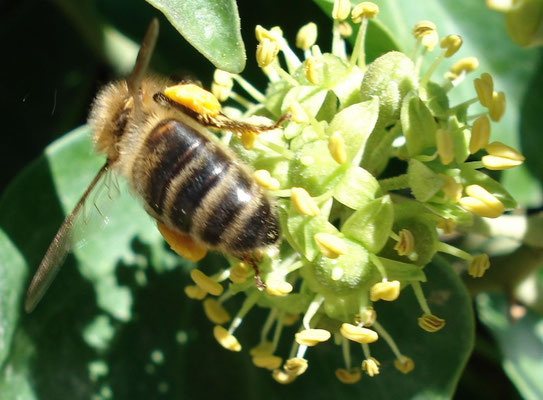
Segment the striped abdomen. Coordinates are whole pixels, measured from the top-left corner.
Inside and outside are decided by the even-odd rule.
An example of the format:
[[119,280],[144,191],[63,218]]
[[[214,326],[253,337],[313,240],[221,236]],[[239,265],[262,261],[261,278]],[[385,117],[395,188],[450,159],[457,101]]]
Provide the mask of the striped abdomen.
[[274,209],[257,184],[251,179],[240,165],[218,145],[205,137],[195,129],[175,119],[167,119],[156,125],[148,135],[134,163],[133,172],[134,182],[142,182],[139,193],[145,201],[148,212],[171,228],[191,235],[209,246],[235,255],[275,243],[278,238],[278,224]]

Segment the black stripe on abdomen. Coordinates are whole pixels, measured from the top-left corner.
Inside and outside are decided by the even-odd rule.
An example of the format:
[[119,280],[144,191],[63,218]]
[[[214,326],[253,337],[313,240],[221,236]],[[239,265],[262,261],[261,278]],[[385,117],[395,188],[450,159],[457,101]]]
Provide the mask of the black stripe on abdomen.
[[196,165],[190,176],[185,179],[178,188],[171,188],[176,191],[173,203],[169,213],[170,220],[176,227],[185,232],[190,232],[192,225],[192,219],[199,205],[207,194],[225,175],[231,163],[230,159],[216,146],[206,146],[202,150]]
[[219,198],[218,204],[215,207],[208,215],[204,230],[201,235],[202,240],[214,246],[218,244],[221,236],[233,220],[249,202],[253,200],[253,194],[251,191],[251,183],[246,176],[237,170],[229,180],[228,187],[224,188],[224,191],[218,194]]
[[147,202],[156,213],[162,214],[166,196],[173,179],[180,174],[184,167],[185,167],[200,154],[209,140],[205,138],[197,131],[179,121],[170,119],[163,121],[154,128],[147,139],[145,145],[149,154],[155,154],[158,159],[150,173],[147,194]]

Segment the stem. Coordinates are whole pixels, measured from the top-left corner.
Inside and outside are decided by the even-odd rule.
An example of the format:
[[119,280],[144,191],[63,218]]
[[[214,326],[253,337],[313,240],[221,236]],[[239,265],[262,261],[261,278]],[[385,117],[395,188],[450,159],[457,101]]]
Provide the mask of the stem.
[[398,176],[384,179],[378,181],[383,191],[388,191],[404,189],[409,188],[408,174],[404,174]]
[[424,314],[432,315],[430,314],[432,314],[425,298],[420,284],[419,281],[413,281],[411,282],[410,282],[415,294],[417,300]]
[[232,78],[251,96],[259,103],[264,103],[266,97],[251,84],[242,77],[239,75],[232,75]]

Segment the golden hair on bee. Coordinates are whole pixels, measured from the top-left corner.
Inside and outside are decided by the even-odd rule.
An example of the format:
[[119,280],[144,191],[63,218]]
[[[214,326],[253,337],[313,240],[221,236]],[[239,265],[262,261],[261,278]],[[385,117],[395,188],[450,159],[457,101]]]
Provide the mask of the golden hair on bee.
[[145,35],[133,71],[127,79],[114,82],[104,87],[98,94],[92,106],[88,121],[93,130],[94,145],[98,152],[106,154],[107,160],[90,184],[73,210],[66,218],[48,249],[28,289],[24,308],[29,312],[35,308],[54,278],[71,246],[71,234],[75,221],[81,216],[85,203],[111,169],[126,178],[133,192],[141,198],[145,210],[157,221],[160,231],[172,247],[179,242],[190,242],[203,248],[214,249],[241,259],[253,266],[258,287],[263,287],[254,253],[275,245],[279,238],[279,224],[273,199],[255,182],[249,169],[205,127],[210,126],[240,132],[259,132],[277,128],[284,118],[270,126],[256,125],[231,120],[220,112],[220,105],[209,92],[195,85],[172,85],[171,81],[162,77],[145,75],[158,35],[158,21],[153,19]]

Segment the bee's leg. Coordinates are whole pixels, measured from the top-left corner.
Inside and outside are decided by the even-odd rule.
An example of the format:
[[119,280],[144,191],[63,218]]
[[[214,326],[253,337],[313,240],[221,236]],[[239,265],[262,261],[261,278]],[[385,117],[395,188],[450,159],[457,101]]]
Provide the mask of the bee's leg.
[[258,290],[263,291],[266,287],[265,283],[263,282],[261,277],[259,268],[253,255],[252,254],[248,254],[242,259],[246,262],[253,268],[254,272],[254,277],[256,286]]
[[220,129],[227,130],[239,133],[247,133],[252,132],[257,134],[276,129],[280,126],[283,121],[291,119],[291,114],[287,113],[283,115],[272,125],[254,124],[246,122],[234,120],[221,113],[217,114],[219,115],[213,116],[198,113],[197,118],[200,123],[206,126],[214,127]]

